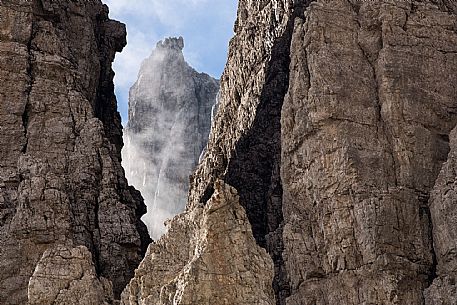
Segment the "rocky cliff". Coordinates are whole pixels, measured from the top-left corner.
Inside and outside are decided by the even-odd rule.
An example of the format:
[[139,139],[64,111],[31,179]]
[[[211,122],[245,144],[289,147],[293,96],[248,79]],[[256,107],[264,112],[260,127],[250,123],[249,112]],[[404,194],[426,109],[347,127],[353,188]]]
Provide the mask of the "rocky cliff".
[[53,304],[111,304],[132,276],[146,249],[149,239],[145,227],[139,218],[146,212],[140,193],[128,186],[121,165],[122,129],[113,91],[113,73],[111,66],[115,53],[122,50],[126,42],[124,25],[108,19],[108,8],[98,0],[57,1],[41,0],[2,0],[0,4],[0,230],[0,303],[5,304]]
[[[121,297],[122,305],[156,304],[321,305],[333,304],[446,305],[456,304],[457,238],[456,230],[457,90],[457,5],[451,0],[424,1],[278,0],[257,1],[241,0],[226,68],[220,83],[220,103],[205,152],[191,180],[186,211],[168,223],[168,233],[150,246],[144,258]],[[3,0],[0,4],[0,77],[1,81],[0,128],[0,301],[9,304],[113,304],[136,267],[148,238],[139,218],[145,211],[140,194],[127,185],[120,163],[121,128],[113,94],[111,60],[126,42],[123,26],[107,18],[107,9],[98,1],[27,1]],[[183,45],[179,39],[159,44],[179,52]],[[133,117],[143,112],[139,104]]]
[[182,37],[178,38],[169,38],[159,42],[150,56],[142,64],[137,81],[130,90],[129,103],[129,119],[124,138],[126,143],[123,153],[123,162],[129,182],[140,190],[148,207],[148,212],[143,219],[148,226],[151,236],[155,239],[160,237],[165,231],[164,221],[183,211],[186,204],[190,173],[195,169],[202,152],[207,143],[211,122],[211,114],[216,102],[216,98],[219,88],[218,81],[206,74],[197,72],[186,63],[183,54],[184,42]]
[[169,232],[149,248],[148,253],[122,296],[122,304],[285,304],[289,305],[362,304],[456,304],[456,288],[455,179],[455,128],[457,121],[457,93],[454,86],[457,80],[457,7],[453,1],[346,1],[342,0],[294,1],[256,1],[240,0],[236,24],[226,68],[221,80],[220,106],[204,157],[192,179],[186,211],[169,222]]

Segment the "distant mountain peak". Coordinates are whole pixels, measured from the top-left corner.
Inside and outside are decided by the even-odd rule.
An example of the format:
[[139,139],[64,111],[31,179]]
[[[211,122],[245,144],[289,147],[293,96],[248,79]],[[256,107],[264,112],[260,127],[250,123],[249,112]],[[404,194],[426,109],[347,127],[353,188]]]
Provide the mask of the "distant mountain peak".
[[166,39],[157,43],[157,47],[142,64],[137,81],[131,89],[129,99],[129,121],[125,131],[124,164],[129,181],[134,185],[138,186],[148,206],[148,212],[144,219],[153,238],[158,239],[165,230],[164,221],[183,211],[187,198],[189,176],[193,171],[207,142],[211,124],[211,115],[219,88],[219,81],[206,74],[197,72],[186,62],[181,50],[184,45],[183,37]]
[[158,42],[156,46],[159,49],[171,49],[175,50],[182,51],[184,47],[184,41],[183,37],[179,36],[181,37],[170,37],[165,39]]

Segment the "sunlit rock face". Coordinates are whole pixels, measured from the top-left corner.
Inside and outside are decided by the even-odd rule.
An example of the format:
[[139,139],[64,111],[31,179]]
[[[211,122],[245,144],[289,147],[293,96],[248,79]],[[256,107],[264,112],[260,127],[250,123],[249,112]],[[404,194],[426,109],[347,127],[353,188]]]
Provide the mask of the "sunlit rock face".
[[158,43],[150,56],[142,64],[137,81],[130,90],[129,109],[129,119],[125,134],[126,145],[123,151],[123,162],[129,182],[136,186],[142,193],[149,210],[143,219],[147,225],[153,238],[158,238],[165,230],[164,221],[183,211],[186,203],[189,179],[207,142],[211,123],[211,115],[219,88],[218,81],[206,74],[197,72],[186,63],[183,54],[184,43],[183,38],[169,38]]
[[[186,212],[174,218],[167,234],[149,248],[148,253],[122,297],[124,304],[194,304],[246,304],[238,298],[249,291],[249,304],[308,305],[361,305],[372,304],[383,305],[456,304],[456,253],[456,133],[457,113],[457,63],[456,4],[451,1],[410,1],[272,0],[262,1],[240,0],[234,38],[231,42],[227,65],[221,81],[219,110],[215,118],[206,152],[192,179]],[[236,209],[243,207],[251,229],[246,229],[245,216],[224,211]],[[274,267],[272,272],[257,272],[261,264]],[[231,266],[225,264],[227,252],[233,255]],[[247,241],[255,239],[256,244],[238,242],[241,237]],[[219,292],[221,287],[228,287],[226,295]],[[214,283],[211,290],[201,283]],[[218,235],[218,243],[210,238]]]
[[[127,184],[121,164],[122,128],[114,94],[112,63],[115,53],[122,50],[126,42],[124,24],[108,19],[108,8],[98,0],[53,1],[45,0],[0,0],[0,304],[27,304],[28,290],[31,304],[77,304],[61,301],[70,281],[75,283],[84,272],[87,276],[84,281],[110,298],[116,298],[132,276],[150,241],[145,226],[139,219],[145,210],[140,194]],[[43,285],[35,285],[47,277],[56,289]],[[69,257],[76,256],[78,261],[58,258],[68,252]],[[93,300],[106,299],[104,295]],[[79,269],[73,274],[69,269]],[[35,278],[28,285],[33,273]]]

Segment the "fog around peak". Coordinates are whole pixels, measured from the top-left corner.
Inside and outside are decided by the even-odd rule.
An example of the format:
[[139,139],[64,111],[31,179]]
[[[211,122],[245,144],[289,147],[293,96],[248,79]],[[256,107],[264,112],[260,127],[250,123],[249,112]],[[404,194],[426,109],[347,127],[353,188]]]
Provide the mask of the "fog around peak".
[[130,90],[129,109],[129,120],[124,133],[123,163],[129,183],[141,191],[149,211],[143,218],[153,239],[157,239],[165,232],[164,221],[183,211],[186,203],[190,175],[197,164],[200,155],[206,144],[211,124],[211,114],[219,88],[219,82],[207,74],[196,72],[185,60],[181,49],[184,45],[183,38],[168,38],[158,43],[151,55],[143,61],[137,80]]
[[115,77],[115,89],[124,126],[127,122],[128,96],[129,89],[135,82],[142,61],[149,56],[156,43],[166,37],[184,37],[186,44],[183,51],[186,59],[192,67],[199,71],[204,71],[214,77],[219,78],[224,68],[227,56],[228,43],[233,34],[233,27],[236,16],[237,6],[237,0],[172,0],[168,1],[148,0],[129,1],[125,0],[102,0],[110,9],[110,17],[125,23],[127,27],[128,37],[128,43],[122,53],[117,54],[114,65]]

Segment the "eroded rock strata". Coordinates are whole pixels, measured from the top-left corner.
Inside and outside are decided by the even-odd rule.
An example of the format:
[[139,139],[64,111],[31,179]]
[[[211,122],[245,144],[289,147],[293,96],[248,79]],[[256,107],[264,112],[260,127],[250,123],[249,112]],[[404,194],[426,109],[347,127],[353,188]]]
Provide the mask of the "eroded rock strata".
[[330,1],[310,3],[303,21],[296,20],[293,36],[289,93],[285,100],[282,115],[282,166],[284,229],[284,258],[291,286],[291,294],[286,304],[424,304],[424,291],[436,277],[436,253],[429,198],[442,164],[448,157],[450,132],[456,124],[456,92],[452,84],[456,81],[457,49],[456,17],[447,3],[415,2],[359,2]]
[[[151,246],[121,297],[121,304],[258,304],[279,305],[370,304],[450,305],[456,303],[456,210],[455,206],[457,95],[457,7],[453,1],[349,1],[337,0],[299,1],[240,1],[234,37],[231,42],[227,66],[221,80],[220,104],[204,156],[192,178],[186,211],[169,222],[169,232]],[[97,1],[2,1],[0,7],[0,76],[2,80],[0,146],[0,225],[0,300],[13,304],[112,304],[131,275],[148,240],[144,227],[138,219],[144,212],[140,194],[128,186],[120,166],[121,130],[113,95],[111,61],[125,43],[124,27],[107,18],[107,9]]]
[[140,261],[149,241],[145,225],[138,219],[146,212],[141,195],[127,184],[121,164],[122,130],[113,89],[113,73],[111,66],[115,54],[125,46],[125,25],[108,19],[108,8],[99,1],[2,0],[0,4],[0,268],[0,299],[2,304],[26,304],[28,290],[31,304],[101,304],[98,299],[108,303],[119,296]]
[[[192,179],[186,212],[173,220],[169,227],[170,232],[150,247],[146,257],[123,296],[123,304],[245,304],[237,298],[247,292],[241,281],[231,279],[230,275],[240,270],[234,267],[227,270],[223,253],[244,253],[231,257],[233,267],[249,260],[244,266],[248,274],[255,273],[266,257],[258,254],[266,249],[275,272],[249,278],[251,298],[249,304],[313,305],[324,304],[455,304],[455,247],[453,195],[455,152],[450,153],[449,136],[456,125],[457,92],[454,88],[457,78],[457,8],[452,1],[254,1],[240,0],[234,38],[231,42],[228,62],[221,80],[220,104],[205,155]],[[213,217],[212,207],[215,201],[236,210],[238,201],[244,208],[252,230],[246,230],[242,220],[238,229],[232,226],[231,216],[224,216],[231,228],[210,225],[203,220]],[[255,238],[256,246],[247,247],[233,240],[229,251],[224,244],[208,242],[207,235],[226,233],[221,239],[226,240],[238,230],[244,230],[243,238]],[[240,200],[221,195],[221,185],[238,194]],[[202,279],[216,286],[213,290],[201,285]],[[220,290],[232,285],[223,296]],[[269,291],[265,290],[265,282],[270,282]]]
[[159,42],[149,57],[143,61],[136,83],[130,88],[129,103],[129,119],[124,138],[126,143],[123,152],[123,162],[128,180],[140,190],[148,207],[148,212],[143,219],[148,226],[151,236],[157,240],[165,231],[164,221],[184,211],[186,203],[190,176],[197,164],[200,156],[207,143],[219,85],[217,80],[204,73],[198,73],[186,62],[183,54],[184,42],[183,37],[169,38]]

